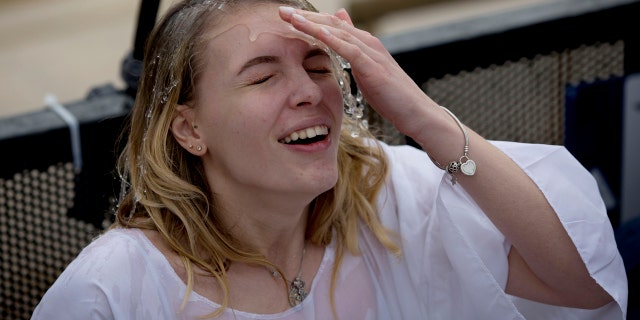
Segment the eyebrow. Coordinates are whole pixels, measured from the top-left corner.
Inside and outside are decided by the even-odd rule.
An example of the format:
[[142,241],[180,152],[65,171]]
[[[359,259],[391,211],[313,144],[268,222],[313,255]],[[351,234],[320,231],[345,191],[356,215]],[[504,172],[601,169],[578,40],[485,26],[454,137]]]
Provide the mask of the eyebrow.
[[[256,65],[267,63],[277,63],[279,60],[279,58],[275,56],[260,56],[249,60],[242,66],[238,73],[238,75],[242,74],[246,70]],[[308,52],[305,56],[304,60],[317,56],[329,56],[325,50],[319,49],[315,49]]]
[[279,61],[278,57],[272,56],[259,56],[248,61],[244,64],[238,73],[238,75],[242,74],[245,70],[256,65],[262,64],[265,63],[275,63]]
[[329,54],[324,50],[319,48],[317,48],[308,52],[304,59],[306,60],[307,59],[317,56],[327,56],[328,58]]

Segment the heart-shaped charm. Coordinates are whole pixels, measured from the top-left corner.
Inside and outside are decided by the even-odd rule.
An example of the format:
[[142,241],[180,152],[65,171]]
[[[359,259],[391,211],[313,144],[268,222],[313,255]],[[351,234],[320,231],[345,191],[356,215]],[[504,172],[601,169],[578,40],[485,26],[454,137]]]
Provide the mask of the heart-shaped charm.
[[468,160],[460,165],[460,171],[462,171],[465,175],[469,176],[473,176],[475,173],[476,169],[476,165],[474,161],[470,159],[468,159]]

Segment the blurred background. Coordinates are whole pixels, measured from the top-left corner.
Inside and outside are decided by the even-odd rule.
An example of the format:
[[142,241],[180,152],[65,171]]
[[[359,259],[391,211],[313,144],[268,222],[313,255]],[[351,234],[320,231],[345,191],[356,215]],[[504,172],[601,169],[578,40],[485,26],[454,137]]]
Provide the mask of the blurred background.
[[[61,103],[83,98],[92,86],[111,83],[120,89],[123,85],[120,75],[122,58],[132,49],[140,1],[130,0],[0,0],[0,102],[0,116],[13,115],[42,109],[44,94],[54,94]],[[320,0],[312,1],[320,11],[333,12],[340,8],[347,8],[359,24],[378,35],[387,35],[421,27],[445,23],[454,20],[517,8],[552,0]],[[161,1],[161,11],[165,10],[174,0]]]

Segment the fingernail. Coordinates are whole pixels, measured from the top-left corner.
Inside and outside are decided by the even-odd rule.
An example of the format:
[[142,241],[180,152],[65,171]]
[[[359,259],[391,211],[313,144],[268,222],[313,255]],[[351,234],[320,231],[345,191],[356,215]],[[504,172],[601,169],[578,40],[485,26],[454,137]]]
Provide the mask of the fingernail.
[[293,17],[293,19],[301,23],[305,23],[307,20],[303,16],[296,13],[294,13],[292,17]]
[[279,8],[280,12],[281,12],[288,16],[293,14],[295,13],[295,9],[291,7],[284,6],[280,6]]

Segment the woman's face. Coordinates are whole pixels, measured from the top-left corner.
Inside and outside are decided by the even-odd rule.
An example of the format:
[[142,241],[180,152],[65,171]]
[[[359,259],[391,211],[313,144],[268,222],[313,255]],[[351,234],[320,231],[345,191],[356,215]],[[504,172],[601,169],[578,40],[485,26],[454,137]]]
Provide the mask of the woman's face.
[[217,195],[223,197],[227,194],[243,194],[257,200],[259,196],[274,197],[297,195],[310,200],[334,186],[337,180],[337,151],[343,107],[342,96],[333,71],[330,57],[322,44],[295,30],[278,16],[278,4],[262,4],[248,8],[238,9],[205,34],[208,43],[202,56],[204,64],[195,87],[193,121],[197,126],[195,133],[206,148],[202,157],[208,180]]

